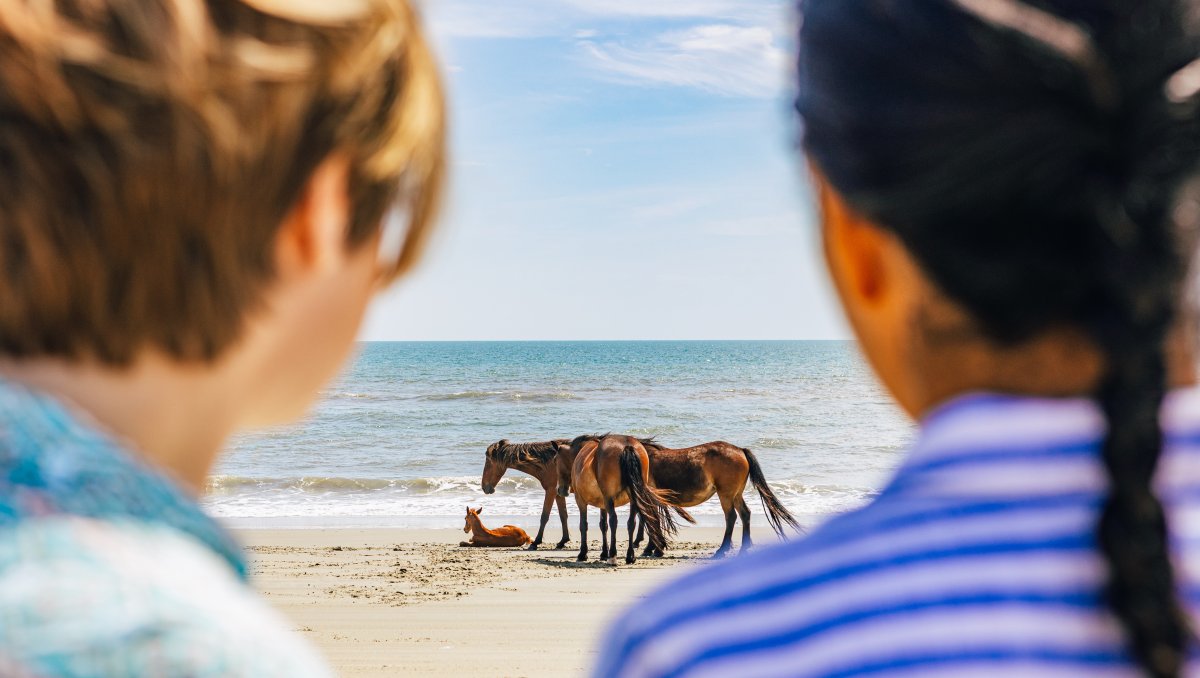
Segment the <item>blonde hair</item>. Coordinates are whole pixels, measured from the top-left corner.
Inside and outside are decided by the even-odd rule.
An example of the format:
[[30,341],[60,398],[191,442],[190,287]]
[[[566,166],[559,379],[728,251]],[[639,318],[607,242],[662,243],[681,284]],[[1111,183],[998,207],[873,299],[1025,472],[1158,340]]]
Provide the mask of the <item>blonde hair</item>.
[[279,226],[318,164],[336,152],[349,159],[352,213],[346,245],[359,247],[377,235],[386,212],[401,203],[411,221],[393,270],[398,275],[416,262],[433,221],[443,181],[445,140],[443,98],[436,66],[411,8],[402,0],[0,0],[0,356],[17,357],[55,356],[123,366],[148,347],[180,360],[212,360],[233,342],[273,276],[272,246]]

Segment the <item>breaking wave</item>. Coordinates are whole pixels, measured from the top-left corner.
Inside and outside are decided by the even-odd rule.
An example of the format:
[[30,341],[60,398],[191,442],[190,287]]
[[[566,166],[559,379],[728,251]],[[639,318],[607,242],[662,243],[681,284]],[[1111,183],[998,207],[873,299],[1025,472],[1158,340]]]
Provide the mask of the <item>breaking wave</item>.
[[546,402],[582,399],[579,395],[565,391],[548,391],[532,392],[510,391],[462,391],[458,392],[420,396],[420,399],[432,401],[483,400]]
[[[293,517],[457,517],[466,504],[486,506],[493,514],[534,517],[540,513],[545,493],[536,478],[512,473],[500,481],[491,496],[482,493],[479,476],[437,477],[406,479],[323,477],[263,478],[222,475],[209,479],[204,504],[217,517],[250,518]],[[822,516],[853,509],[870,500],[876,493],[870,488],[833,485],[809,484],[794,480],[771,480],[772,488],[786,506],[798,515]],[[689,509],[694,515],[710,517],[719,522],[720,504],[714,497],[702,505]],[[755,514],[760,510],[753,490],[747,490],[746,498]],[[568,501],[569,511],[574,514],[574,499]]]

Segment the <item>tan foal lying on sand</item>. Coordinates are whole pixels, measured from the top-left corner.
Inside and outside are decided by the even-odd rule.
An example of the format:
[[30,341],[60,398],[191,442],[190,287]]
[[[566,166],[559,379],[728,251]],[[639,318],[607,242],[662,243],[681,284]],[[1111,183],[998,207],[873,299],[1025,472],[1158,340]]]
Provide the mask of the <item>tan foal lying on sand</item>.
[[494,530],[487,529],[480,520],[479,515],[483,508],[473,509],[467,506],[464,532],[472,532],[472,540],[465,542],[460,542],[460,547],[516,547],[523,546],[531,542],[531,537],[521,528],[510,524]]

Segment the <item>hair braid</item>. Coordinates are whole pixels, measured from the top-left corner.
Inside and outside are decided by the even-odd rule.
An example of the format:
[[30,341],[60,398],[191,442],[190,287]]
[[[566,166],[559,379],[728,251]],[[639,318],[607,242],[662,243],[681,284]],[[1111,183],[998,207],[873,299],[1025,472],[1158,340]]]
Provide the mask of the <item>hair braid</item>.
[[1163,205],[1172,204],[1175,191],[1168,197],[1146,185],[1129,191],[1143,198],[1127,207],[1109,208],[1097,219],[1107,233],[1108,257],[1100,257],[1104,269],[1110,272],[1103,297],[1110,301],[1100,318],[1093,322],[1092,335],[1106,355],[1106,372],[1095,394],[1109,426],[1101,449],[1110,489],[1102,508],[1097,531],[1098,545],[1110,571],[1105,592],[1109,605],[1128,634],[1131,650],[1146,673],[1157,678],[1180,676],[1190,635],[1187,620],[1177,600],[1165,512],[1154,490],[1154,478],[1164,442],[1158,414],[1167,388],[1165,345],[1180,299],[1186,264],[1178,234]]
[[1166,522],[1162,506],[1151,487],[1162,443],[1157,414],[1164,392],[1164,363],[1161,348],[1132,348],[1120,353],[1108,352],[1113,363],[1097,395],[1110,429],[1103,445],[1103,458],[1111,486],[1099,519],[1098,543],[1110,570],[1106,593],[1109,604],[1127,632],[1134,656],[1150,675],[1163,678],[1179,676],[1189,631],[1175,596],[1174,578],[1168,551]]

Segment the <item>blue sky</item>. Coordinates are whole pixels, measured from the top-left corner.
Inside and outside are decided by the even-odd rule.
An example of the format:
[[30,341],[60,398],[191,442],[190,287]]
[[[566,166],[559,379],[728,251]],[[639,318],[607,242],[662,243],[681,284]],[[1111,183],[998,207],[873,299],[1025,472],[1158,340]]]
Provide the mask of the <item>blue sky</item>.
[[762,0],[424,0],[424,15],[448,79],[452,136],[451,190],[440,231],[421,269],[377,300],[364,327],[363,339],[597,339],[844,338],[847,334],[820,266],[809,200],[794,150],[795,126],[788,108],[793,17],[788,3]]

